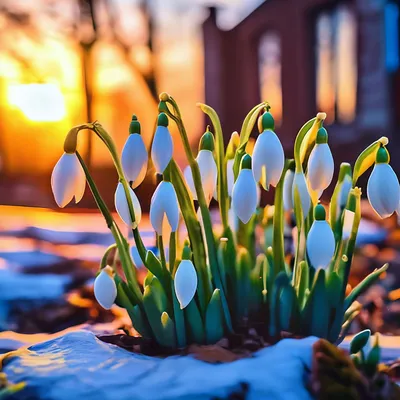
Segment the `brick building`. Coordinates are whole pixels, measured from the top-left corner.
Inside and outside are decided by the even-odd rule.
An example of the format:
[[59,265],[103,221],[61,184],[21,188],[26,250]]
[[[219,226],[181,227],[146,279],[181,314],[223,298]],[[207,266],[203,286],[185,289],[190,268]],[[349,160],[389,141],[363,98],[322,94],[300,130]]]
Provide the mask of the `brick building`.
[[396,133],[399,127],[400,104],[399,43],[399,1],[366,0],[335,1],[331,0],[267,0],[229,32],[217,28],[217,9],[210,9],[210,15],[203,25],[205,53],[205,78],[206,102],[218,110],[226,137],[234,130],[239,130],[245,114],[262,99],[270,101],[279,126],[277,130],[285,147],[290,151],[295,136],[301,125],[318,111],[327,111],[328,117],[325,125],[330,133],[330,142],[335,151],[337,161],[353,161],[362,148],[381,135],[387,135],[391,141],[392,160],[396,170],[400,169],[400,140]]

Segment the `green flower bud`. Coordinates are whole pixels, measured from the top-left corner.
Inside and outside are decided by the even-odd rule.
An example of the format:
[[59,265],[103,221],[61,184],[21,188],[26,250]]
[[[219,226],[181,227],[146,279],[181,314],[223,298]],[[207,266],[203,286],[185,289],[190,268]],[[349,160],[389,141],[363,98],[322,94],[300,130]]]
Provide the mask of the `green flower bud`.
[[241,159],[240,170],[245,169],[251,169],[252,167],[252,159],[250,155],[249,154],[245,154]]
[[191,248],[187,245],[184,246],[182,253],[182,260],[191,260],[192,258],[192,253]]
[[141,126],[139,121],[138,120],[136,115],[134,114],[133,114],[131,122],[129,128],[129,134],[136,134],[134,133],[140,134],[141,132]]
[[316,138],[316,144],[323,144],[328,142],[328,134],[325,128],[323,127],[322,127],[318,130]]
[[161,112],[158,116],[157,125],[160,126],[168,127],[169,120],[168,119],[167,115],[163,112]]
[[317,204],[314,209],[314,216],[315,220],[320,221],[325,221],[326,217],[326,212],[324,206],[320,204]]
[[214,137],[212,133],[208,130],[208,126],[207,128],[207,131],[203,134],[200,140],[199,147],[199,151],[204,150],[208,150],[212,152],[213,152],[215,147],[214,142]]
[[385,164],[389,163],[389,158],[390,160],[389,154],[386,148],[384,147],[380,147],[377,152],[376,155],[376,163],[379,164]]
[[272,115],[269,111],[266,111],[259,117],[258,124],[259,131],[260,133],[266,130],[274,130],[275,125],[274,123],[274,119]]

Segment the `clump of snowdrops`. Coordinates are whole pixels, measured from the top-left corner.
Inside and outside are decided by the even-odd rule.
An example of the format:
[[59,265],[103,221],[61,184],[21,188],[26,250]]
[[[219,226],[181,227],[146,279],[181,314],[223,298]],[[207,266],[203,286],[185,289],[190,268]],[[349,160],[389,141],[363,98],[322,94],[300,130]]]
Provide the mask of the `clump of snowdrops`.
[[[278,136],[274,130],[274,120],[267,102],[256,105],[246,116],[239,133],[233,133],[226,149],[218,114],[206,104],[197,104],[212,122],[200,140],[197,157],[192,151],[178,105],[169,94],[161,93],[158,119],[151,150],[151,158],[155,171],[161,178],[151,200],[150,221],[155,232],[158,251],[154,252],[146,248],[140,235],[141,207],[134,190],[143,182],[148,166],[148,154],[142,138],[139,120],[133,116],[126,142],[120,156],[111,137],[98,121],[71,128],[64,141],[64,153],[55,167],[52,176],[52,188],[57,204],[64,208],[73,198],[79,203],[87,183],[107,224],[113,235],[122,271],[114,263],[106,264],[111,247],[103,258],[94,286],[95,295],[99,303],[107,310],[115,304],[126,309],[136,330],[144,337],[155,340],[159,345],[170,348],[180,348],[192,343],[215,343],[224,336],[253,324],[262,325],[265,337],[278,338],[283,330],[298,335],[313,335],[339,343],[361,307],[355,300],[386,270],[387,265],[374,271],[347,295],[346,291],[361,215],[361,189],[357,186],[358,178],[373,166],[368,183],[367,194],[371,205],[381,217],[388,217],[398,208],[400,195],[399,182],[389,163],[388,140],[383,136],[363,151],[353,166],[345,162],[338,166],[339,174],[330,202],[324,205],[319,202],[322,193],[331,183],[334,172],[334,161],[329,147],[328,132],[323,126],[326,113],[319,113],[300,128],[294,144],[294,159],[287,159]],[[147,272],[143,285],[138,282],[129,244],[104,202],[84,161],[77,150],[77,138],[81,129],[90,129],[100,138],[110,153],[119,177],[115,195],[115,207],[123,222],[132,230],[136,249]],[[189,166],[182,172],[173,157],[173,142],[169,129],[171,123],[176,123]],[[260,207],[260,190],[274,190],[274,204]],[[285,237],[291,221],[295,221],[292,249],[285,245]],[[218,203],[220,219],[211,218],[209,206],[213,196]],[[255,125],[260,129],[251,153],[248,144]],[[186,232],[185,240],[178,240],[178,230]],[[163,225],[168,225],[170,234],[165,237]]]

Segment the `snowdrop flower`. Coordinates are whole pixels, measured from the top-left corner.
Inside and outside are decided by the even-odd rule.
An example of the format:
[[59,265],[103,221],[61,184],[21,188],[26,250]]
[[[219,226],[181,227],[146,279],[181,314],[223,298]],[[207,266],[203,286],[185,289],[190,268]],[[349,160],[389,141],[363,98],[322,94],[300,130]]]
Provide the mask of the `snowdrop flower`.
[[113,278],[113,271],[110,266],[106,266],[97,276],[94,283],[94,294],[97,301],[104,309],[110,309],[114,303],[117,296],[117,288],[115,282]]
[[247,223],[256,211],[259,200],[257,192],[257,184],[253,176],[251,168],[252,160],[250,155],[247,154],[243,156],[241,163],[241,168],[238,176],[233,188],[232,197],[232,207],[235,214],[243,223]]
[[185,259],[180,262],[174,278],[174,289],[178,300],[182,310],[190,303],[194,296],[196,292],[198,279],[196,271],[193,264],[190,260]]
[[164,113],[160,113],[158,117],[158,121],[156,130],[153,141],[151,152],[151,157],[155,167],[157,173],[162,174],[169,163],[172,157],[173,153],[173,143],[171,135],[168,129],[168,116]]
[[276,186],[281,176],[284,166],[284,152],[280,141],[278,137],[274,132],[274,121],[272,116],[269,112],[265,112],[262,116],[261,124],[263,131],[257,138],[253,152],[253,166],[252,168],[255,181],[260,182],[264,189],[268,191],[269,185]]
[[297,189],[300,198],[301,206],[304,220],[306,218],[310,209],[311,205],[311,198],[309,193],[305,176],[303,172],[295,172],[293,180],[292,189],[292,204],[295,204],[294,198],[295,200],[295,193]]
[[232,193],[234,184],[234,169],[233,171],[234,163],[234,159],[228,159],[227,162],[227,185],[228,195],[232,197]]
[[148,160],[148,154],[140,132],[140,124],[135,114],[133,115],[129,130],[129,135],[122,150],[121,161],[125,176],[128,181],[132,183],[132,188],[135,188],[140,185],[146,176]]
[[308,170],[307,175],[311,190],[318,191],[321,196],[323,190],[324,190],[328,187],[332,180],[334,169],[334,163],[331,151],[327,142],[328,140],[328,135],[326,129],[322,127],[318,131],[316,139],[316,143],[310,155],[308,162]]
[[[213,153],[214,147],[214,139],[211,132],[207,131],[202,137],[200,142],[198,155],[196,159],[199,167],[202,185],[205,197],[209,204],[216,190],[218,172]],[[184,176],[195,200],[197,200],[197,196],[190,166],[187,166],[184,171]]]
[[381,147],[378,151],[376,157],[376,163],[368,181],[367,188],[367,195],[370,203],[374,210],[378,213],[381,218],[389,217],[398,208],[400,197],[400,188],[398,178],[390,165],[388,164],[389,160],[389,155],[385,147]]
[[283,203],[284,209],[285,211],[289,211],[293,209],[293,195],[292,195],[294,176],[295,176],[294,171],[294,162],[292,159],[292,161],[284,176],[283,189]]
[[335,252],[335,237],[329,224],[325,219],[326,215],[324,207],[319,203],[315,208],[314,212],[315,218],[307,237],[306,242],[307,255],[311,265],[315,268],[327,268]]
[[174,232],[178,229],[179,219],[179,209],[177,196],[174,188],[171,182],[161,181],[151,199],[150,212],[150,220],[154,230],[156,231],[158,235],[162,235],[162,228],[164,217],[166,217],[171,228],[172,232]]
[[82,199],[85,189],[86,181],[83,169],[75,153],[64,153],[54,167],[51,178],[51,185],[56,204],[61,208],[65,207],[74,197],[77,204]]
[[137,226],[140,222],[141,218],[141,207],[138,199],[136,195],[133,190],[129,187],[129,191],[134,211],[135,215],[135,221],[132,221],[131,214],[130,216],[129,208],[124,188],[121,182],[119,182],[115,194],[115,207],[120,217],[124,222],[128,226],[132,227],[137,228]]

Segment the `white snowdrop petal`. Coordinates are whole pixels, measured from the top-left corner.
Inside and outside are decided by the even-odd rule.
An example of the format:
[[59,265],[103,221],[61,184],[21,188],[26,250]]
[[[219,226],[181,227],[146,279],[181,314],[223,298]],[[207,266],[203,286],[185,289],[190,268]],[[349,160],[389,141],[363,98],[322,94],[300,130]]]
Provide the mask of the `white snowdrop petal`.
[[84,185],[84,180],[82,181],[82,168],[75,153],[64,153],[54,167],[51,178],[51,185],[55,200],[59,207],[64,208],[72,199],[75,195],[80,201],[82,193],[82,189]]
[[307,176],[310,183],[310,187],[315,191],[320,190],[322,191],[328,187],[332,180],[333,175],[334,171],[334,162],[332,154],[328,144],[326,142],[321,144],[316,144],[311,153],[309,158],[308,165],[308,169]]
[[174,278],[174,289],[178,300],[182,309],[186,307],[190,302],[193,298],[196,292],[198,279],[196,271],[193,264],[190,260],[182,260],[179,265]]
[[104,270],[102,270],[95,280],[94,285],[94,294],[97,301],[104,309],[110,309],[114,303],[117,295],[117,290],[115,282],[113,278]]
[[311,206],[311,200],[307,185],[306,179],[304,173],[295,173],[293,181],[292,190],[292,201],[294,205],[294,198],[295,190],[297,189],[300,197],[302,210],[304,220],[307,216]]
[[262,170],[265,169],[265,179],[261,183],[266,190],[269,185],[276,186],[281,176],[284,166],[284,150],[278,137],[272,130],[267,130],[258,135],[253,152],[252,163],[252,167],[254,178],[258,183],[262,177]]
[[134,188],[140,185],[144,179],[147,171],[148,157],[147,151],[141,135],[136,133],[134,134],[130,134],[127,139],[123,148],[121,156],[121,161],[124,172],[126,178],[129,182],[133,182],[132,187]]
[[75,192],[75,203],[79,203],[83,197],[86,187],[86,179],[84,171],[82,167],[79,162],[79,164],[76,181]]
[[292,191],[294,176],[294,171],[290,170],[287,170],[284,178],[283,189],[283,197],[284,209],[285,211],[289,211],[293,209],[293,200]]
[[167,127],[161,126],[157,126],[152,145],[151,156],[157,173],[163,173],[165,169],[169,163],[172,157],[173,153],[173,143],[171,135]]
[[257,185],[254,179],[252,171],[249,169],[242,169],[234,185],[232,195],[232,207],[235,214],[243,223],[247,223],[251,217],[256,211],[258,201],[257,194]]
[[335,242],[334,235],[330,226],[327,221],[321,221],[315,220],[308,234],[306,242],[307,255],[311,264],[314,268],[327,268],[334,254],[335,248]]
[[215,190],[217,181],[217,176],[218,172],[214,157],[212,152],[208,150],[200,150],[196,160],[199,166],[201,178],[202,185],[206,200],[210,202]]
[[[116,210],[123,221],[127,225],[131,227],[132,225],[132,220],[130,215],[128,203],[125,194],[124,188],[122,183],[118,183],[117,188],[115,194],[115,206]],[[141,207],[138,199],[136,195],[133,190],[129,187],[129,191],[135,214],[136,224],[139,224],[141,219]]]
[[234,184],[234,172],[233,168],[234,164],[234,159],[229,159],[227,162],[227,185],[228,195],[232,197],[232,193]]
[[398,207],[400,198],[400,188],[398,179],[392,168],[389,164],[380,163],[375,165],[375,166],[368,181],[367,190],[367,195],[370,203],[374,210],[383,218],[389,217]]
[[150,214],[150,220],[154,230],[160,235],[162,234],[162,227],[164,216],[166,216],[169,224],[173,233],[177,230],[179,222],[179,208],[177,196],[174,188],[171,182],[161,181],[151,199]]
[[194,200],[197,200],[197,196],[194,184],[193,176],[191,170],[190,166],[188,165],[184,170],[184,177]]

